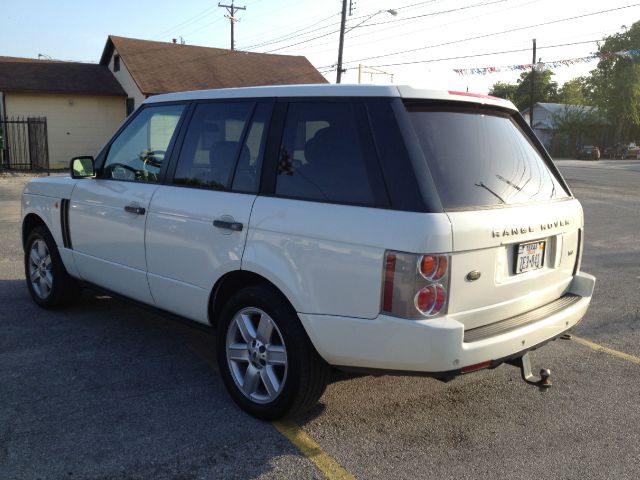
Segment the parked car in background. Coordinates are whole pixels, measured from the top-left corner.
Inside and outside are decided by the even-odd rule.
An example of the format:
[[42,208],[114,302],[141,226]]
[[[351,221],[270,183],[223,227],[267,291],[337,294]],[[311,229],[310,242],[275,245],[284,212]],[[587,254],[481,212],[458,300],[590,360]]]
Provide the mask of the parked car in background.
[[622,158],[627,159],[637,159],[640,153],[640,146],[639,146],[634,142],[630,142],[626,147],[623,153]]
[[546,151],[510,101],[462,92],[419,90],[402,86],[318,85],[224,89],[152,96],[132,115],[97,156],[73,159],[70,179],[57,176],[29,181],[22,196],[22,235],[27,286],[34,301],[43,308],[58,308],[74,300],[81,282],[206,325],[217,331],[216,348],[221,377],[235,403],[258,418],[272,419],[311,408],[322,395],[333,367],[347,370],[420,374],[443,379],[519,361],[523,378],[531,380],[528,352],[563,334],[579,322],[590,304],[595,278],[579,270],[583,247],[583,211]]
[[591,145],[586,145],[581,147],[578,151],[578,156],[577,154],[578,159],[599,160],[601,155],[598,147]]

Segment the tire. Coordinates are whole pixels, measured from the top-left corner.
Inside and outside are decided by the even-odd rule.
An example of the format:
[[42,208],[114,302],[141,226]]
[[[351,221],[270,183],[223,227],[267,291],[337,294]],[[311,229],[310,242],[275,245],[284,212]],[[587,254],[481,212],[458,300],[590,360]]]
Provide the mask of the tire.
[[271,420],[304,412],[315,405],[323,393],[329,380],[330,367],[318,354],[308,337],[295,311],[277,290],[266,286],[250,286],[239,291],[229,299],[221,313],[217,338],[217,353],[219,369],[226,387],[234,401],[248,413],[262,420]]
[[54,239],[47,228],[43,226],[37,226],[29,233],[25,246],[24,261],[26,281],[29,292],[35,303],[41,307],[47,309],[61,308],[70,304],[74,300],[78,290],[76,280],[68,274],[62,261]]

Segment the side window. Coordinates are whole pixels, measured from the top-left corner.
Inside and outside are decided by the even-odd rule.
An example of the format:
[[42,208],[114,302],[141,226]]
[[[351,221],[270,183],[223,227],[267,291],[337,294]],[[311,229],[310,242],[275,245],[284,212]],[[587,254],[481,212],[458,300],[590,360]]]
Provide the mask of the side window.
[[244,144],[242,152],[246,153],[240,155],[233,181],[232,190],[237,192],[254,193],[258,191],[258,187],[261,164],[267,135],[268,127],[272,105],[268,103],[258,103],[249,128]]
[[180,154],[173,180],[173,184],[222,189],[227,189],[229,185],[238,154],[241,162],[245,162],[244,158],[250,157],[250,153],[245,145],[241,145],[240,141],[249,117],[253,108],[253,104],[249,102],[239,102],[235,103],[214,103],[202,104],[197,106],[189,125]]
[[185,105],[167,105],[145,108],[119,135],[111,144],[102,171],[102,178],[153,183],[157,182],[167,149],[173,137],[181,115],[184,110]]
[[287,197],[362,205],[378,205],[386,203],[386,192],[381,176],[363,105],[359,103],[339,102],[321,102],[316,103],[293,103],[289,105],[277,171],[276,194]]

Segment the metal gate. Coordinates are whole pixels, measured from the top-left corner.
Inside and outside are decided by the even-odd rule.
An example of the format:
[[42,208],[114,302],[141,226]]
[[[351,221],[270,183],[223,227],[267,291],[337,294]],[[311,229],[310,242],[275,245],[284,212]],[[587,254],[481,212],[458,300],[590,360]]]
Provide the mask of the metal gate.
[[47,117],[30,117],[19,119],[0,119],[0,167],[11,170],[38,171],[49,171],[49,159],[47,125]]

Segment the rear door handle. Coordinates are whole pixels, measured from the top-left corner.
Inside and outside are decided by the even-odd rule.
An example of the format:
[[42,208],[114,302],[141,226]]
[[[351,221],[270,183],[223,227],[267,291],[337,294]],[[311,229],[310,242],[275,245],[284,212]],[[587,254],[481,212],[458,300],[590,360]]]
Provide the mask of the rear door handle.
[[239,222],[219,220],[214,220],[213,223],[214,226],[220,228],[226,229],[239,232],[243,230],[243,224]]
[[124,210],[129,213],[132,213],[140,215],[144,215],[146,211],[145,208],[133,205],[128,205],[124,207]]

